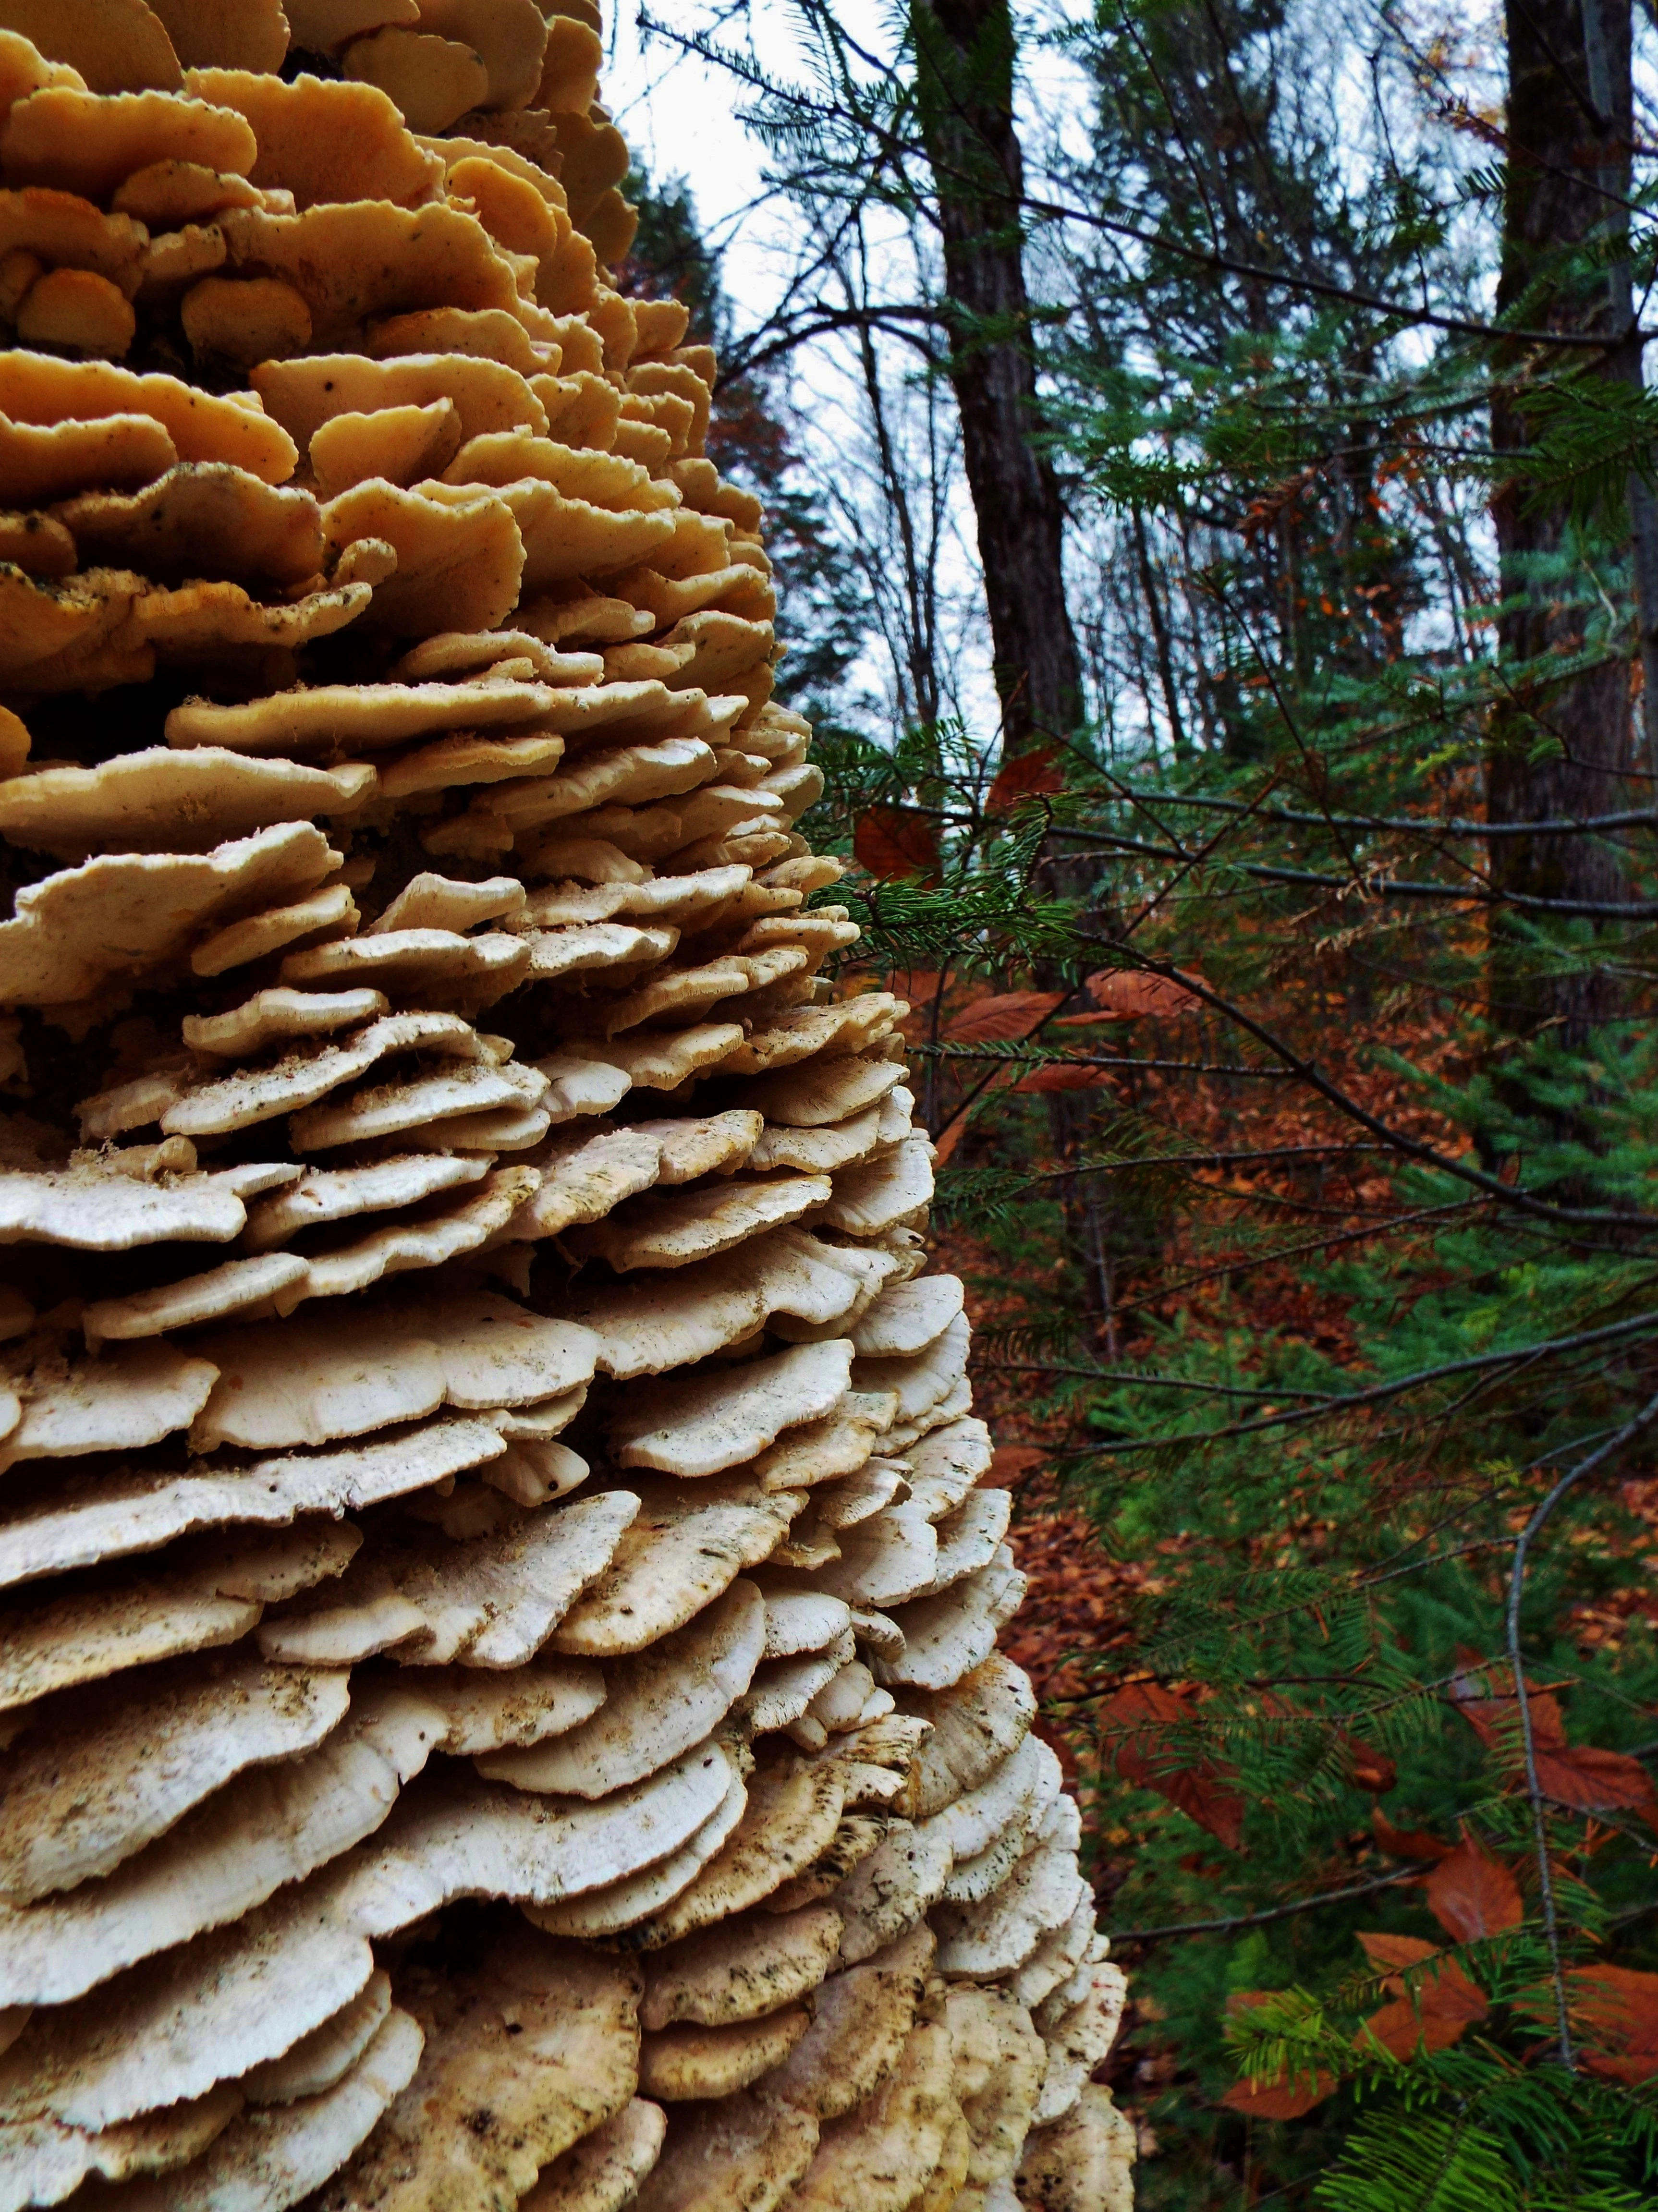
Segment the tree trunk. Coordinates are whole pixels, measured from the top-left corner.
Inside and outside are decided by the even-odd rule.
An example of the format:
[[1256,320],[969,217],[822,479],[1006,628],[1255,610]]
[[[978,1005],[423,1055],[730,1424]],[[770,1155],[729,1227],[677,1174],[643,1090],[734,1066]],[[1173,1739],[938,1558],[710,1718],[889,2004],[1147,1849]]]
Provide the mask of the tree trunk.
[[[1031,442],[1039,419],[1023,253],[1023,156],[1012,112],[1016,40],[1008,0],[912,0],[919,114],[933,173],[944,263],[950,375],[961,420],[964,464],[975,509],[1005,755],[1072,734],[1082,718],[1080,659],[1067,606],[1063,569],[1063,509],[1052,464]],[[1107,1309],[1099,1303],[1109,1278],[1098,1214],[1073,1176],[1059,1185],[1067,1243],[1087,1310],[1103,1326]],[[1074,1163],[1084,1153],[1094,1115],[1086,1094],[1051,1093],[1047,1103],[1055,1164]],[[1096,868],[1050,843],[1041,856],[1044,889],[1060,895],[1087,896]],[[1038,963],[1038,981],[1062,988],[1066,976]]]
[[[1628,192],[1631,116],[1630,0],[1507,0],[1509,169],[1498,302],[1528,329],[1612,332],[1618,288],[1579,249],[1617,235],[1616,195]],[[1493,824],[1594,816],[1629,805],[1631,760],[1629,665],[1617,654],[1562,682],[1533,676],[1522,696],[1492,716],[1487,757],[1487,806]],[[1493,501],[1503,599],[1516,602],[1498,628],[1505,657],[1529,661],[1582,653],[1596,603],[1566,499],[1532,496],[1524,456],[1533,437],[1523,391],[1499,390],[1492,401],[1492,446],[1512,461]],[[1616,1011],[1616,992],[1604,968],[1550,975],[1498,909],[1492,931],[1491,1006],[1495,1027],[1518,1035],[1553,1024],[1574,1044]],[[1623,894],[1618,852],[1596,836],[1540,835],[1492,841],[1491,873],[1496,887],[1526,896],[1615,902]],[[1521,373],[1527,349],[1515,343],[1498,359],[1498,376]],[[1603,372],[1611,378],[1629,373],[1612,348]]]
[[1062,563],[1063,511],[1053,467],[1030,442],[1038,416],[1022,252],[1023,159],[1012,111],[1015,40],[1008,0],[914,0],[913,15],[920,122],[935,179],[946,279],[950,347],[948,368],[961,418],[964,463],[975,514],[1005,748],[1011,753],[1050,736],[1068,737],[1081,717],[1080,664],[1066,605]]

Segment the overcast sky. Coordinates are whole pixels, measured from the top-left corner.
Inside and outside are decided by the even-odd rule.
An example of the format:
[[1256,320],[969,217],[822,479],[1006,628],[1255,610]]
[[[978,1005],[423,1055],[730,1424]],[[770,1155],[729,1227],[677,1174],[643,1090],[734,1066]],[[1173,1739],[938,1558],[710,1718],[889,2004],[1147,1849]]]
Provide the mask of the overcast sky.
[[[769,207],[753,204],[762,193],[762,151],[735,112],[741,94],[730,76],[675,49],[666,40],[641,35],[635,0],[616,0],[603,94],[636,158],[658,183],[682,174],[689,184],[703,229],[712,243],[726,247],[725,281],[744,322],[761,317],[774,290],[780,216]],[[799,53],[791,33],[792,10],[762,0],[756,26],[767,63],[791,78],[798,73]],[[652,11],[659,20],[684,21],[702,12],[674,0],[656,0]],[[876,10],[856,0],[852,12],[870,15],[872,30],[878,32]]]

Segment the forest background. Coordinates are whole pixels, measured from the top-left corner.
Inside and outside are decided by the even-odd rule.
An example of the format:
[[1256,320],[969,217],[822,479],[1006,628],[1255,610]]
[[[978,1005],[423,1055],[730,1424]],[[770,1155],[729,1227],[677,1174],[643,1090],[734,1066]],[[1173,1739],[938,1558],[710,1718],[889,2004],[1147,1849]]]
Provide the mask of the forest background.
[[[627,283],[685,297],[724,363],[710,453],[766,495],[780,576],[780,695],[813,717],[827,787],[807,826],[850,863],[838,888],[867,931],[840,988],[899,988],[939,1164],[939,1244],[970,1285],[980,1404],[997,1425],[1032,1595],[1016,1644],[1086,1806],[1094,1881],[1133,2005],[1103,2075],[1139,2128],[1143,2207],[1311,2206],[1337,2212],[1616,2211],[1658,2203],[1658,1109],[1652,1016],[1658,948],[1658,411],[1642,362],[1658,255],[1658,28],[1627,0],[1508,0],[1505,16],[1418,0],[1104,0],[1052,13],[1005,1],[680,0],[630,27],[660,106],[695,88],[708,165],[633,178],[643,218]],[[748,132],[754,204],[714,172]]]

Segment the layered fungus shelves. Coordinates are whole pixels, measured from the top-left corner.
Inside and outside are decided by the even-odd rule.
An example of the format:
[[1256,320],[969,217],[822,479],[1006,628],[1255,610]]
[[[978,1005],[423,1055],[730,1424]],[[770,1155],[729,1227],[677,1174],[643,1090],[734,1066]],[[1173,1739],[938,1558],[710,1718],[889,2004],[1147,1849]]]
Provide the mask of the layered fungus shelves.
[[774,700],[774,602],[758,505],[703,456],[714,362],[676,301],[621,297],[607,277],[631,238],[624,147],[596,97],[597,19],[504,0],[9,0],[0,9],[0,839],[12,881],[0,935],[0,2203],[220,2212],[766,2208],[1082,2212],[1127,2202],[1121,2123],[1091,2082],[1120,2012],[1054,1759],[1033,1734],[1030,1685],[995,1649],[1023,1590],[969,1390],[960,1285],[922,1273],[932,1173],[889,994],[838,995],[823,970],[858,935],[794,824],[820,787],[804,721]]

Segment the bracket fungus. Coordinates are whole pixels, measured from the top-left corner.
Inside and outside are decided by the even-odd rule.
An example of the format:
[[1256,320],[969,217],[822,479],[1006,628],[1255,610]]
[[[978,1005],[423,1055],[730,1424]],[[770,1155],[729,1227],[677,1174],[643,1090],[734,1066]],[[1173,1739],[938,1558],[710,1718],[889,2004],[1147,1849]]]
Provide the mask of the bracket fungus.
[[0,923],[0,2198],[151,2212],[1112,2212],[1128,2203],[1131,2133],[1096,2082],[1124,2002],[1078,1861],[1079,1825],[1023,1676],[995,1647],[1023,1590],[986,1427],[971,1414],[963,1285],[923,1267],[932,1169],[888,993],[836,996],[823,973],[859,937],[796,823],[822,787],[805,721],[775,698],[775,601],[759,504],[704,454],[714,362],[677,302],[623,299],[611,279],[632,236],[623,141],[597,99],[603,40],[589,0],[8,0],[0,19],[0,834],[17,888]]

